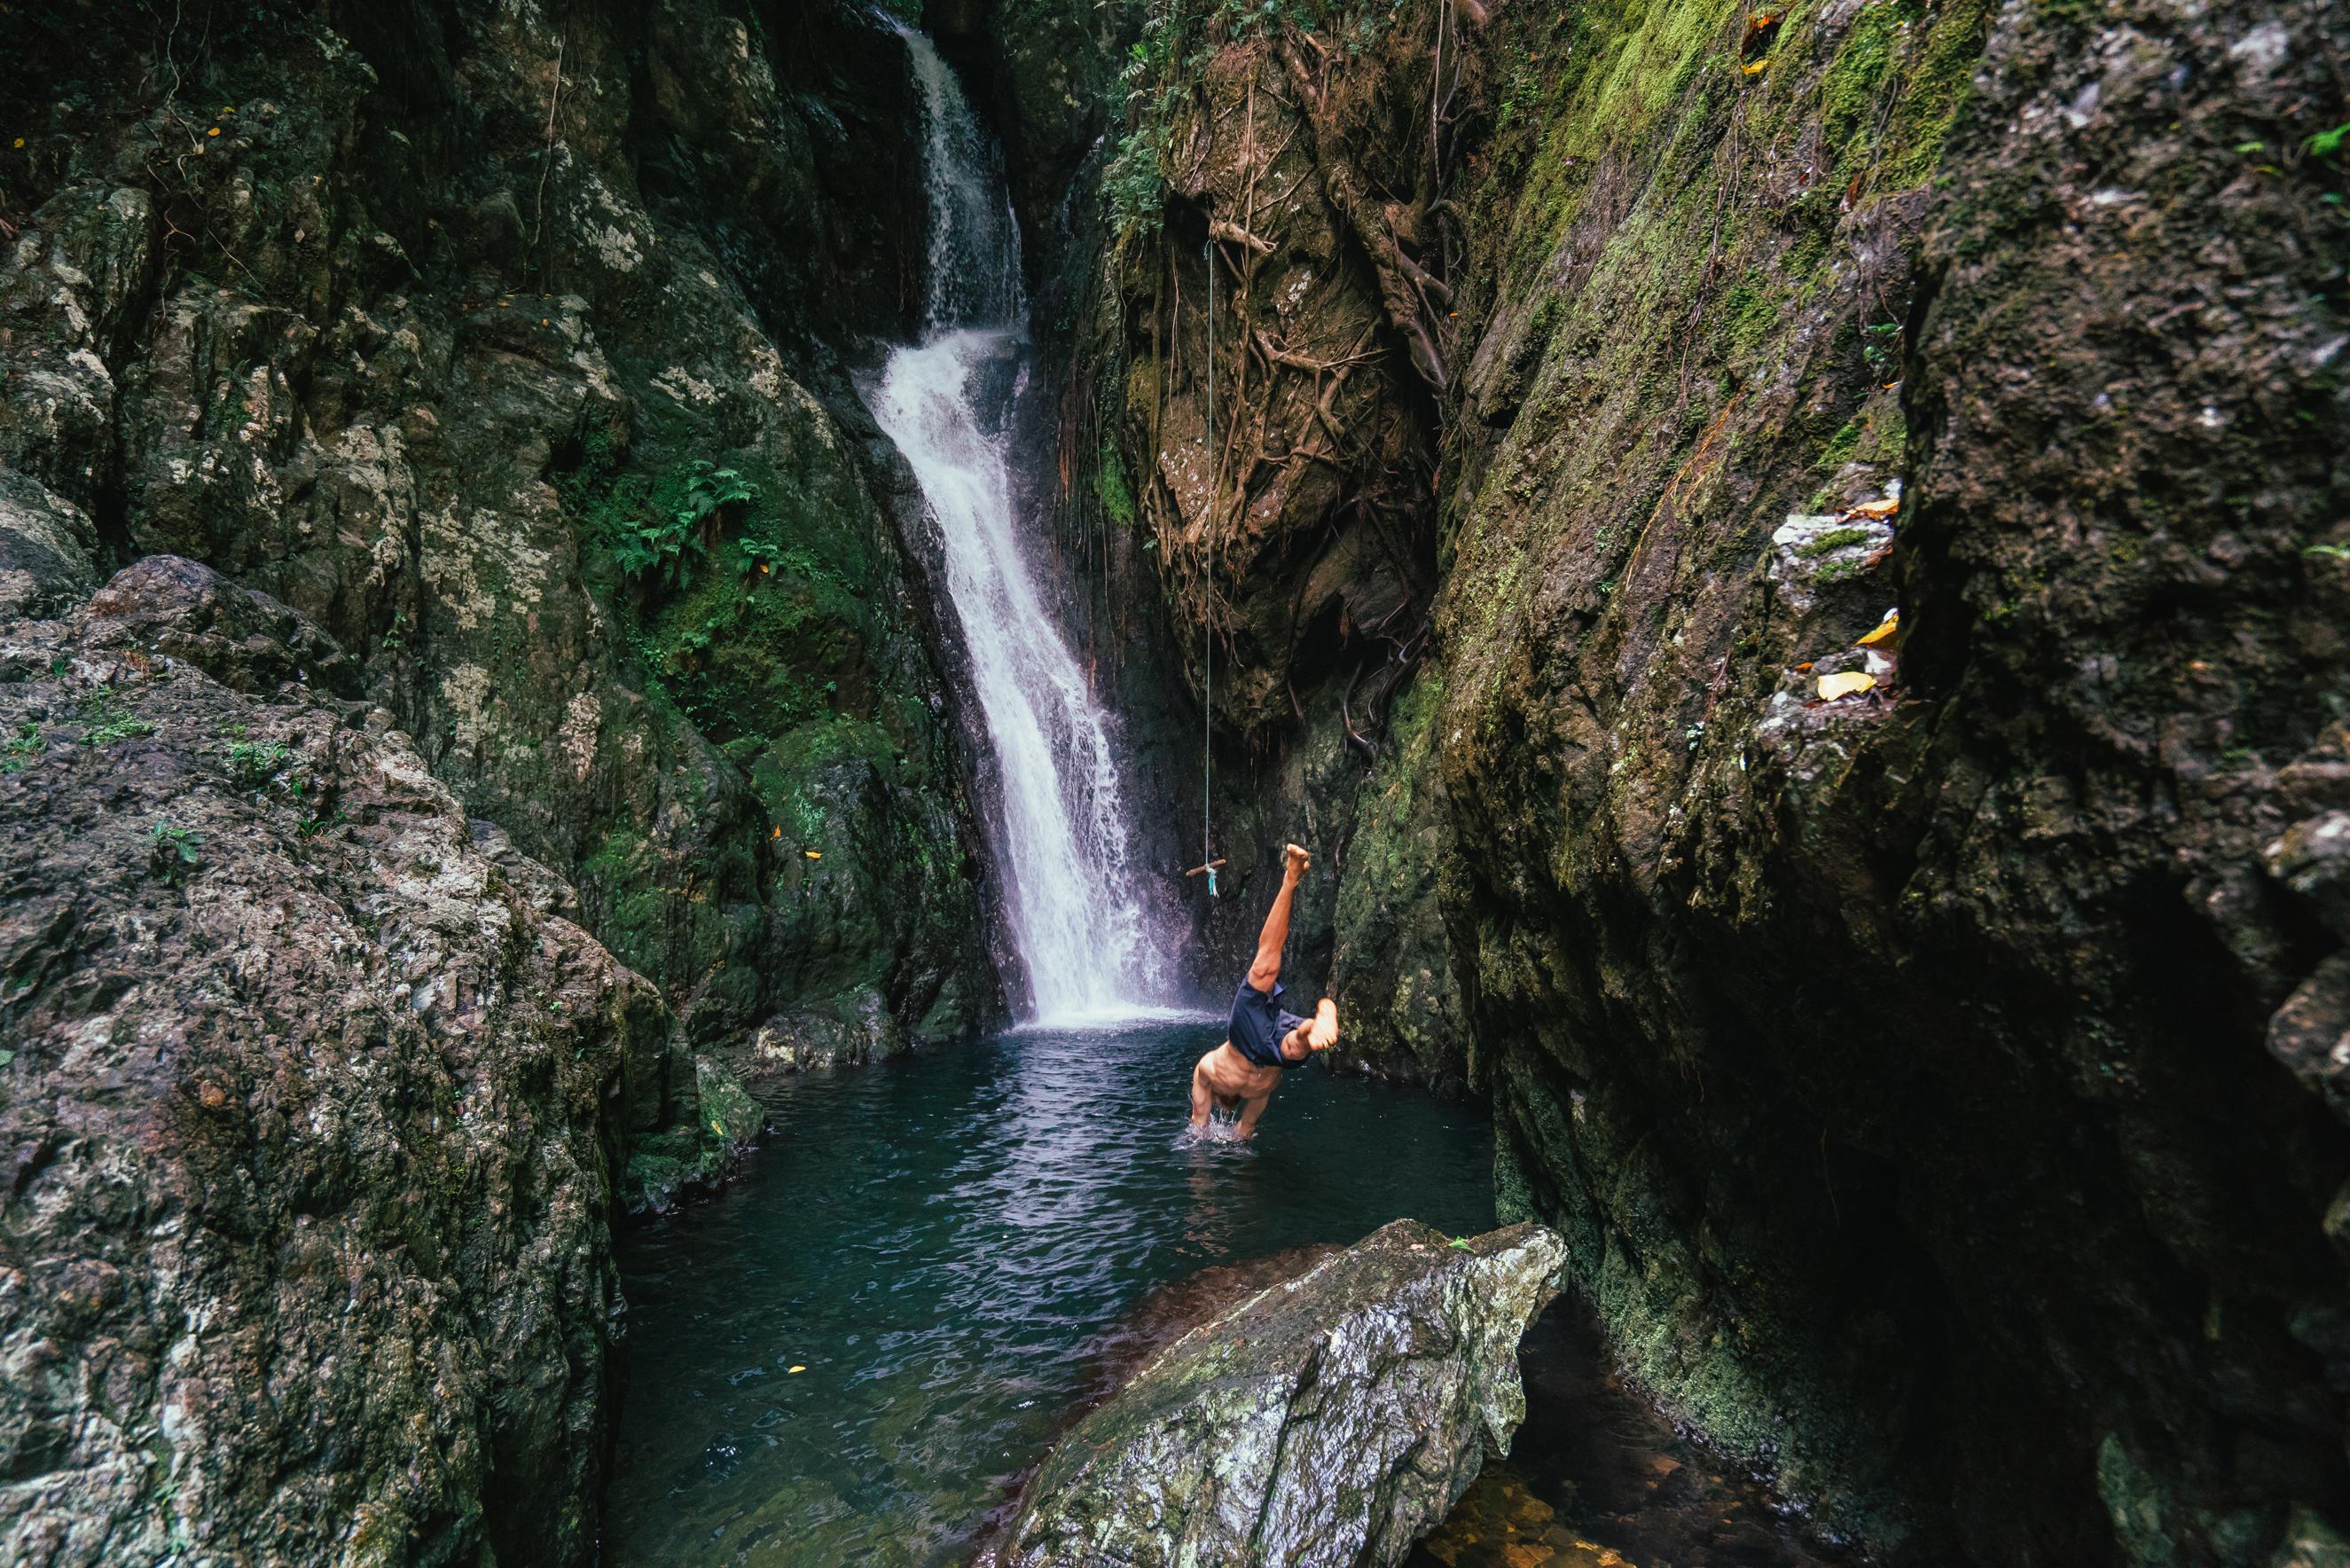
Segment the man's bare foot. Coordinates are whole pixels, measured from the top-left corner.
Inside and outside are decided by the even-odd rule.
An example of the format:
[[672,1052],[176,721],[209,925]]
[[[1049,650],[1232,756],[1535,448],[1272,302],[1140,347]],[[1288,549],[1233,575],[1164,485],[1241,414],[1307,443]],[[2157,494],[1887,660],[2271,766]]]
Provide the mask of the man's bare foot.
[[1307,1030],[1307,1044],[1315,1051],[1326,1050],[1338,1040],[1337,1014],[1334,1001],[1326,996],[1319,1002],[1315,1014]]
[[1284,845],[1284,877],[1293,883],[1300,879],[1310,866],[1310,855],[1305,848],[1294,843]]

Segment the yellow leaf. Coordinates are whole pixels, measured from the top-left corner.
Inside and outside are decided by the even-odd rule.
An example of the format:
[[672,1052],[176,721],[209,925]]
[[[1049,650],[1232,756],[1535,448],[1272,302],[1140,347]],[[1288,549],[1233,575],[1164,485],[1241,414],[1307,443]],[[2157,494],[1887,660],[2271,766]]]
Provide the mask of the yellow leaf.
[[806,1369],[805,1365],[793,1365],[787,1370],[789,1374],[795,1375],[803,1372]]
[[1897,631],[1898,624],[1898,610],[1889,610],[1882,622],[1875,628],[1858,639],[1858,647],[1875,647],[1889,639]]
[[1821,700],[1833,701],[1872,690],[1876,684],[1875,678],[1863,671],[1849,671],[1842,673],[1820,676],[1817,682],[1818,694]]
[[770,836],[771,839],[779,839],[781,836],[781,829],[779,825],[772,827]]
[[1843,514],[1846,519],[1865,518],[1874,520],[1882,520],[1891,517],[1899,510],[1899,497],[1887,497],[1875,501],[1862,504],[1850,508]]
[[26,145],[26,141],[23,137],[14,138],[13,146],[16,149],[21,149]]
[[220,135],[221,131],[219,127],[215,126],[207,130],[206,134],[209,137],[216,137]]
[[806,857],[811,860],[818,860],[822,857],[820,852],[810,850],[804,852]]

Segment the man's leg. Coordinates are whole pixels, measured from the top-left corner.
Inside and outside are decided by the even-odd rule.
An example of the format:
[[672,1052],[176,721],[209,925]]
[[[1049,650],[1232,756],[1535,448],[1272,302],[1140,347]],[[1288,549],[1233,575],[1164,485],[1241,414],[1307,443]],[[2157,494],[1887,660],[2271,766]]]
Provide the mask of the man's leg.
[[1196,1131],[1203,1131],[1209,1124],[1211,1096],[1207,1078],[1209,1055],[1203,1055],[1195,1065],[1191,1092],[1191,1126]]
[[1271,1090],[1245,1100],[1234,1136],[1244,1140],[1253,1137],[1255,1126],[1269,1102]]
[[1248,975],[1249,986],[1260,992],[1268,992],[1277,981],[1287,934],[1294,893],[1310,862],[1306,850],[1294,844],[1285,846],[1283,880],[1261,933],[1258,948]]

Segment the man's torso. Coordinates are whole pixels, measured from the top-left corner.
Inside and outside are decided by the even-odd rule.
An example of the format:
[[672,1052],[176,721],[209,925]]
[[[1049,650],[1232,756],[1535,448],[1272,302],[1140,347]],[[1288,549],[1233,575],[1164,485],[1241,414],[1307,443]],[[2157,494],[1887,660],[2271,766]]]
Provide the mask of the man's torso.
[[1221,1096],[1247,1099],[1269,1094],[1281,1081],[1282,1069],[1250,1063],[1228,1040],[1203,1059],[1204,1073],[1211,1090]]

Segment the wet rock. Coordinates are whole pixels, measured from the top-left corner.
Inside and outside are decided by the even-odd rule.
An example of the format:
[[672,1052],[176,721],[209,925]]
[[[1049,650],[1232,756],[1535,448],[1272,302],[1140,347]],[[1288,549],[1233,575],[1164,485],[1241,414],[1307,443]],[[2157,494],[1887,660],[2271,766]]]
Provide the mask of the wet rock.
[[[109,26],[93,43],[34,21],[0,65],[9,101],[51,106],[0,179],[9,225],[0,271],[0,607],[46,615],[127,563],[105,613],[123,644],[268,694],[288,680],[380,704],[465,807],[577,892],[576,915],[619,958],[664,987],[682,1026],[647,1085],[656,1123],[698,1137],[694,1053],[790,1011],[880,1004],[899,1038],[947,1039],[994,1013],[972,816],[919,595],[843,358],[899,331],[920,234],[902,222],[920,137],[899,42],[864,5],[825,0],[752,16],[706,0],[670,0],[639,17],[577,18],[465,0],[422,15],[404,5],[272,20],[246,6],[205,34],[203,106],[159,99],[139,79],[156,40]],[[627,553],[649,528],[672,535],[673,566],[648,572]],[[723,506],[704,505],[719,469],[742,481]]]
[[[1160,230],[1108,248],[1097,316],[1118,337],[1098,374],[1138,503],[1188,682],[1214,629],[1219,776],[1245,780],[1215,804],[1249,914],[1257,827],[1284,818],[1329,838],[1336,898],[1310,888],[1295,929],[1310,968],[1334,935],[1351,1009],[1402,1021],[1367,1044],[1392,1062],[1439,1019],[1399,982],[1432,972],[1494,1104],[1503,1210],[1555,1222],[1630,1371],[1673,1412],[1896,1561],[2263,1562],[2350,1493],[2330,1324],[2341,1314],[2350,992],[2335,815],[2350,808],[2341,715],[2350,595],[2338,463],[2345,438],[2338,256],[2303,244],[2341,200],[2288,158],[2341,108],[2342,16],[2261,4],[2108,17],[1979,4],[1788,11],[1752,59],[1718,7],[1659,0],[1628,12],[1407,3],[1360,32],[1170,23],[1139,54],[1123,132],[1164,191]],[[1358,468],[1392,426],[1407,415],[1399,458],[1439,519],[1434,633],[1385,742],[1426,760],[1407,782],[1378,756],[1367,791],[1326,770],[1339,698],[1312,664],[1367,624],[1369,574],[1339,562],[1360,510],[1399,530],[1416,502]],[[1288,263],[1335,226],[1372,245],[1353,183],[1395,192],[1397,244],[1443,284],[1440,394],[1365,256],[1329,254],[1285,310]],[[1337,454],[1321,459],[1310,399],[1335,380],[1266,352],[1349,348],[1345,326],[1383,317],[1368,362],[1330,400]],[[1232,450],[1219,522],[1201,404],[1209,334],[1202,242],[1218,234],[1219,419]],[[1108,177],[1118,202],[1158,192],[1122,154]],[[1218,909],[1201,925],[1236,951],[1250,918]],[[1266,95],[1285,55],[1310,62],[1277,106]],[[1820,678],[1864,673],[1866,691],[1823,702]],[[1366,138],[1366,107],[1415,101]],[[1243,320],[1263,335],[1241,393]],[[1207,608],[1217,570],[1248,578]],[[1898,632],[1856,648],[1895,605]]]
[[0,619],[47,617],[78,605],[95,585],[98,542],[88,517],[80,509],[24,473],[0,473]]
[[1466,1490],[1488,1453],[1503,1454],[1524,1409],[1515,1349],[1526,1324],[1557,1293],[1565,1245],[1553,1231],[1523,1224],[1456,1244],[1428,1226],[1398,1220],[1358,1244],[1228,1309],[1161,1351],[1119,1392],[1081,1421],[1045,1462],[995,1558],[1000,1568],[1209,1563],[1309,1568],[1395,1563]]
[[13,630],[47,655],[0,690],[0,1145],[9,1163],[0,1211],[0,1559],[68,1568],[203,1552],[221,1562],[591,1562],[619,1300],[608,1241],[629,1064],[657,1052],[669,1025],[657,992],[549,906],[548,872],[479,845],[456,799],[380,711],[333,701],[290,674],[327,668],[334,645],[291,610],[179,560],[134,566],[68,622]]
[[90,649],[135,649],[196,669],[234,690],[269,694],[289,684],[314,685],[324,694],[353,699],[359,693],[361,674],[358,665],[310,621],[267,595],[233,583],[200,563],[168,555],[145,557],[112,577],[89,603],[84,637]]

